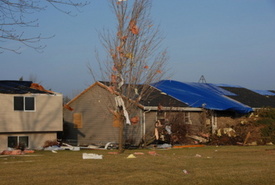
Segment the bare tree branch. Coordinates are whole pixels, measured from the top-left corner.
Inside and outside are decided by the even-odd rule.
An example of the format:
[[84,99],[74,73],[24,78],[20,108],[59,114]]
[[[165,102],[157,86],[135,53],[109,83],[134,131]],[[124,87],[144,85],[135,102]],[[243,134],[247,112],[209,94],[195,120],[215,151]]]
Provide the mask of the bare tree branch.
[[[47,9],[45,2],[49,3],[51,5],[57,9],[57,10],[69,15],[73,16],[72,12],[68,9],[73,8],[79,11],[79,7],[80,8],[90,3],[86,2],[88,1],[76,2],[73,0],[48,0],[44,1],[38,0],[2,0],[0,3],[0,42],[4,43],[11,40],[19,43],[26,46],[34,49],[38,51],[41,51],[47,46],[43,45],[39,45],[40,41],[44,39],[52,38],[54,36],[46,37],[42,37],[40,33],[35,36],[27,36],[24,32],[18,31],[18,27],[39,27],[38,21],[40,20],[34,18],[30,20],[27,17],[33,14],[38,13]],[[0,53],[2,53],[6,50],[7,51],[11,51],[16,53],[20,53],[20,48],[11,48],[5,47],[0,45]]]
[[[123,129],[125,124],[129,124],[127,118],[127,112],[131,113],[142,98],[148,96],[152,91],[151,83],[158,81],[164,77],[165,73],[165,64],[168,60],[166,50],[161,48],[161,43],[163,39],[160,35],[159,26],[154,25],[150,18],[150,12],[152,4],[152,0],[135,0],[131,1],[121,0],[109,0],[112,9],[116,17],[117,24],[115,30],[103,30],[99,35],[103,47],[107,55],[105,59],[97,59],[103,79],[102,80],[107,81],[109,86],[110,92],[125,105],[125,110],[118,104],[114,105],[111,112],[113,113],[120,114],[120,138],[123,138]],[[123,141],[120,139],[120,151],[122,146]]]

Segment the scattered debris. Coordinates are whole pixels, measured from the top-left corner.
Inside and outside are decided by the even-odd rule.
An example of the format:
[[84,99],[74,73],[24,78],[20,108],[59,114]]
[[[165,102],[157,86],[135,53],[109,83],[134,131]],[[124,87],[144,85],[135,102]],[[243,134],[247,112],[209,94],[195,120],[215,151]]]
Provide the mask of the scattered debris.
[[196,154],[195,157],[203,157],[199,154]]
[[144,153],[142,152],[136,152],[133,154],[138,155],[144,155]]
[[0,154],[3,155],[21,155],[25,153],[20,150],[5,150]]
[[223,129],[218,129],[217,132],[217,136],[219,136],[219,137],[223,135],[227,135],[229,137],[236,137],[236,131],[232,128],[221,128]]
[[157,151],[150,151],[147,153],[154,156],[159,155],[155,152]]
[[115,142],[109,142],[105,145],[104,149],[107,149],[105,150],[110,149],[118,149],[118,144]]
[[172,145],[170,144],[164,143],[166,144],[158,145],[157,144],[157,148],[162,149],[168,149],[172,148]]
[[34,153],[36,151],[32,150],[26,149],[28,150],[24,150],[24,153],[27,154]]
[[58,146],[51,146],[44,148],[44,150],[49,151],[63,150],[65,150],[65,149]]
[[82,158],[85,159],[103,159],[103,155],[93,154],[95,153],[83,153]]
[[184,174],[189,174],[189,173],[185,168],[183,171]]
[[34,150],[28,150],[30,149],[22,151],[23,150],[21,150],[9,148],[8,150],[5,150],[0,153],[0,155],[22,155],[27,154],[34,153]]
[[200,143],[205,143],[209,142],[209,139],[204,138],[204,137],[193,135],[189,136],[187,135],[185,136],[191,138]]
[[69,144],[56,141],[46,141],[43,147],[44,150],[56,151],[57,150],[67,150],[76,151],[80,151],[80,147],[76,146],[73,146]]
[[126,158],[135,158],[137,157],[133,154],[131,154]]

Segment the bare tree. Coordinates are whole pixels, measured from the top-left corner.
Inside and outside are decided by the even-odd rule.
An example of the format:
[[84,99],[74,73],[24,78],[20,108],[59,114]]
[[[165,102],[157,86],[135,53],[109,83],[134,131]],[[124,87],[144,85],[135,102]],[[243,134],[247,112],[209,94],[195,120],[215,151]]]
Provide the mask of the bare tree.
[[[154,25],[150,17],[150,13],[152,4],[152,0],[135,0],[131,1],[123,0],[109,0],[112,9],[116,17],[117,24],[114,31],[108,30],[103,30],[100,34],[102,44],[108,56],[103,61],[100,57],[96,57],[100,67],[101,79],[108,82],[110,92],[114,94],[116,104],[111,111],[115,114],[119,115],[120,122],[119,147],[121,153],[123,150],[123,129],[126,124],[131,124],[128,115],[136,104],[138,104],[141,99],[149,95],[152,88],[150,84],[159,80],[164,77],[165,71],[165,64],[167,60],[167,56],[166,49],[162,49],[160,44],[163,39],[160,35],[159,26]],[[91,66],[90,65],[91,74],[95,74]]]
[[[54,6],[58,10],[64,13],[69,15],[73,15],[71,10],[69,9],[73,8],[77,9],[84,6],[88,4],[86,1],[78,2],[74,0],[47,0],[43,1],[39,0],[0,0],[0,42],[3,43],[6,41],[10,40],[18,42],[22,45],[24,45],[34,49],[40,52],[45,46],[39,44],[40,39],[46,39],[46,37],[43,37],[39,34],[35,36],[27,36],[24,31],[18,31],[18,27],[38,27],[38,19],[33,18],[33,13],[34,14],[47,9],[47,4]],[[2,53],[6,50],[18,53],[20,48],[12,48],[0,46],[0,53]],[[31,15],[32,16],[31,20],[27,17]]]

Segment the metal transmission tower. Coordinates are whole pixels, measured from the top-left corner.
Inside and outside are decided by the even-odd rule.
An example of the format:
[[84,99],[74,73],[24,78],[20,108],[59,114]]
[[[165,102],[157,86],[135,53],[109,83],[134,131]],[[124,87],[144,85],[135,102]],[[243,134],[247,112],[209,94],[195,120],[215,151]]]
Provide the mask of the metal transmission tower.
[[199,80],[198,82],[201,83],[207,83],[205,77],[202,75]]

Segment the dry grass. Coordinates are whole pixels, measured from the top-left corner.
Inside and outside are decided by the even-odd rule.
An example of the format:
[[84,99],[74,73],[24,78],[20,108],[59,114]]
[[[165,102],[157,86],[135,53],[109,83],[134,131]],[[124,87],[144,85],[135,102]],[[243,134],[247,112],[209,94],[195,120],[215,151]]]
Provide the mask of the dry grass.
[[[253,184],[265,185],[275,184],[275,146],[257,146],[253,147],[227,146],[213,147],[215,146],[206,146],[208,147],[161,150],[156,150],[158,155],[154,156],[148,154],[148,150],[128,150],[123,154],[118,155],[108,154],[109,151],[100,151],[96,150],[82,151],[59,151],[55,154],[50,151],[38,151],[33,154],[18,156],[0,156],[0,184],[10,184],[31,185],[50,184],[83,185],[98,184],[102,185],[119,184],[136,185],[141,184],[145,185],[180,184],[198,185],[201,184],[222,185]],[[103,159],[82,159],[82,153],[89,153],[103,154]],[[127,159],[128,155],[136,152],[143,152],[145,155],[136,155],[136,159]],[[183,170],[187,170],[188,174],[184,174]]]

